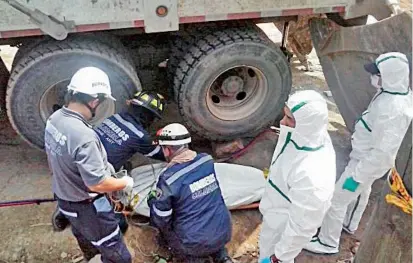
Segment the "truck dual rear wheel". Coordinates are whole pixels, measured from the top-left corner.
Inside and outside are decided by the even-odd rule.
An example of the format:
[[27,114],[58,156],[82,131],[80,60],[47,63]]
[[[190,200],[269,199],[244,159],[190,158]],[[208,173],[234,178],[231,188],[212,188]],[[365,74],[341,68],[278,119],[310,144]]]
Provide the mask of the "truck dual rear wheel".
[[242,137],[254,136],[276,119],[280,114],[291,89],[292,83],[291,71],[287,59],[281,50],[254,28],[229,28],[209,34],[192,45],[183,57],[176,70],[174,82],[174,88],[180,112],[187,127],[201,136],[213,140],[227,140]]
[[124,53],[109,45],[86,37],[82,39],[74,37],[60,42],[50,41],[35,47],[16,63],[10,78],[7,93],[7,109],[10,121],[15,130],[29,143],[37,148],[44,149],[44,130],[47,119],[55,110],[64,104],[64,95],[71,77],[78,69],[88,66],[99,67],[108,74],[111,82],[112,92],[117,102],[106,101],[97,109],[97,115],[90,123],[95,124],[99,123],[114,113],[126,108],[125,100],[131,97],[137,90],[141,90],[141,85],[134,68],[130,61],[123,55]]

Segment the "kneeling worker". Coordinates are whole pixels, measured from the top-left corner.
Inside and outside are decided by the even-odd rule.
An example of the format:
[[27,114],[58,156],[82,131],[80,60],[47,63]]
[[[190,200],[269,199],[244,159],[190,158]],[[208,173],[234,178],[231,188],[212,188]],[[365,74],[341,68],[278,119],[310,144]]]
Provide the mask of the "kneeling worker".
[[174,257],[180,262],[203,262],[209,257],[213,258],[214,262],[225,263],[233,262],[226,252],[225,246],[231,239],[232,226],[230,213],[224,202],[214,169],[214,162],[211,156],[206,154],[198,154],[188,148],[191,138],[189,132],[183,125],[175,123],[166,126],[158,132],[158,141],[168,162],[168,166],[160,176],[157,185],[157,190],[149,196],[148,201],[150,212],[151,225],[159,229],[161,238],[171,250]]
[[47,122],[45,132],[45,147],[50,168],[53,174],[52,181],[53,191],[58,201],[59,210],[68,218],[72,227],[72,231],[83,253],[85,260],[89,260],[100,253],[103,262],[131,262],[131,256],[123,241],[115,214],[112,207],[104,193],[121,190],[131,191],[133,186],[133,178],[125,176],[119,179],[112,177],[115,171],[112,166],[107,160],[106,152],[99,138],[88,122],[93,117],[98,106],[107,98],[115,100],[112,96],[108,75],[99,69],[94,67],[87,67],[81,69],[74,74],[68,87],[68,93],[66,97],[66,106],[52,114]]
[[149,127],[157,118],[161,120],[165,105],[165,99],[159,94],[152,92],[139,92],[134,95],[132,99],[127,101],[128,106],[128,110],[112,116],[107,119],[101,124],[95,128],[107,152],[109,161],[117,171],[136,153],[140,153],[148,157],[163,161],[166,161],[162,152],[160,146],[154,145],[152,139],[147,131]]

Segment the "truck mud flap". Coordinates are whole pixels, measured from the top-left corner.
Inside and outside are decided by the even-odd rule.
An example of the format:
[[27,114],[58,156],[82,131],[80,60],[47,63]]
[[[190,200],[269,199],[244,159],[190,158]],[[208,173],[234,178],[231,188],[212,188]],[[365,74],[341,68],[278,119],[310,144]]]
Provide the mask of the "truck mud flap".
[[353,131],[355,121],[367,107],[376,90],[370,84],[370,75],[363,69],[364,64],[371,62],[379,55],[383,53],[396,51],[404,53],[411,59],[412,53],[412,14],[404,12],[398,15],[390,17],[370,25],[350,27],[340,27],[330,20],[326,19],[315,18],[310,21],[310,30],[314,46],[321,63],[325,77],[339,110],[345,121],[347,128],[351,131]]

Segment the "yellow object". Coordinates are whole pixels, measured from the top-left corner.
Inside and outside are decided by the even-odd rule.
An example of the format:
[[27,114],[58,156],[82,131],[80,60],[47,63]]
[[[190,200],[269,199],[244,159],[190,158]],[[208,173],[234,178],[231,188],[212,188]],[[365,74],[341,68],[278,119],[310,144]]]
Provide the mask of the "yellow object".
[[135,207],[138,203],[140,199],[139,194],[134,195],[131,199],[130,204],[130,205],[132,208],[136,208]]
[[270,169],[266,168],[263,170],[264,176],[264,178],[267,179],[269,174],[269,170]]
[[412,215],[412,208],[413,204],[412,202],[412,198],[408,192],[407,191],[403,183],[402,179],[394,167],[391,171],[390,171],[387,179],[391,190],[392,192],[391,194],[387,194],[385,197],[387,203],[392,204],[398,207],[404,211],[406,213]]

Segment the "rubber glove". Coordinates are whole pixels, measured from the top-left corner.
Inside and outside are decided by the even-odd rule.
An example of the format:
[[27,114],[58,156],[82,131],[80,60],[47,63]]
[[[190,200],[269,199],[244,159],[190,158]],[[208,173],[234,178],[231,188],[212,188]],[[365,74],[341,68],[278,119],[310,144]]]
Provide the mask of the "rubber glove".
[[150,208],[151,205],[153,200],[156,199],[157,195],[157,194],[156,190],[152,190],[148,193],[147,198],[147,203]]
[[350,177],[346,179],[342,187],[342,189],[343,189],[347,190],[351,192],[355,192],[359,185],[359,183],[354,180],[353,177]]
[[264,258],[263,261],[262,259],[260,263],[277,263],[281,261],[279,260],[274,256],[276,255],[273,255],[267,258]]
[[271,263],[271,261],[270,257],[266,258],[264,258],[263,261],[262,259],[260,263]]
[[123,189],[127,194],[128,192],[128,194],[132,192],[134,185],[134,181],[132,177],[128,176],[125,176],[121,178],[121,179],[126,181],[126,185],[124,189]]

